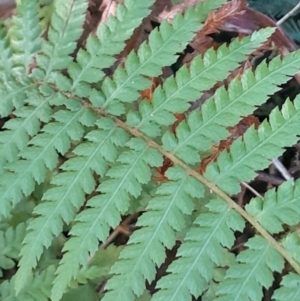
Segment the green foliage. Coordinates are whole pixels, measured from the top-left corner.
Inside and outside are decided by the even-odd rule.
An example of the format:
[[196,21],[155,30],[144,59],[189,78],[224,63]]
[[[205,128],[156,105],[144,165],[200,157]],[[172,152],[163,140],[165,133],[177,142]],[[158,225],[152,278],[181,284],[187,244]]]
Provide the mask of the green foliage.
[[227,250],[223,247],[232,248],[234,241],[234,231],[242,231],[244,227],[244,221],[236,212],[232,210],[220,199],[213,199],[207,206],[210,211],[201,214],[197,217],[192,227],[187,233],[184,242],[177,252],[178,258],[170,265],[168,271],[170,273],[159,281],[157,287],[161,289],[153,296],[153,300],[157,301],[169,298],[173,300],[191,300],[190,294],[199,297],[207,287],[208,282],[213,279],[214,266],[223,267],[228,263],[228,257]]
[[258,301],[262,299],[263,295],[261,286],[268,288],[271,286],[273,279],[273,271],[280,272],[284,266],[284,262],[281,256],[266,240],[259,236],[250,239],[246,244],[249,249],[242,252],[236,257],[237,263],[229,268],[226,274],[225,279],[219,286],[217,293],[219,296],[215,301],[244,300],[251,300]]
[[[117,274],[108,282],[107,289],[112,289],[112,292],[108,292],[105,296],[103,300],[118,300],[122,298],[125,300],[130,300],[136,295],[141,295],[145,288],[145,279],[150,283],[155,279],[155,265],[159,266],[165,261],[165,247],[171,249],[175,245],[176,237],[175,233],[181,231],[185,228],[184,218],[184,214],[190,215],[194,209],[193,198],[200,198],[203,194],[203,189],[200,183],[193,178],[186,175],[182,168],[176,166],[169,169],[166,175],[170,181],[159,186],[154,197],[146,208],[147,212],[140,218],[137,224],[141,229],[136,231],[131,237],[126,248],[120,253],[120,259],[112,268],[112,273]],[[123,287],[122,291],[117,290],[121,286]]]
[[16,282],[16,278],[14,275],[10,281],[6,280],[0,284],[0,295],[2,300],[13,301],[27,301],[38,300],[45,301],[49,300],[49,295],[51,284],[54,278],[55,266],[51,265],[46,269],[41,271],[36,271],[32,279],[25,288],[21,290],[19,294],[16,297],[15,288]]
[[18,259],[19,255],[22,245],[21,245],[25,235],[26,225],[25,223],[21,223],[15,227],[8,227],[5,229],[0,231],[0,266],[1,270],[0,271],[0,276],[4,276],[2,270],[7,270],[13,268],[15,264],[14,260]]
[[[38,2],[29,0],[22,0],[20,4],[17,8],[17,14],[14,18],[10,33],[10,38],[11,46],[13,50],[14,54],[13,58],[16,68],[21,67],[25,68],[26,73],[29,66],[32,61],[33,56],[40,48],[40,26],[36,26],[39,21],[38,10]],[[19,72],[23,75],[25,71],[21,69]]]
[[[247,69],[224,86],[220,83],[273,34],[274,29],[264,29],[195,57],[154,89],[151,99],[141,99],[141,92],[152,87],[151,77],[161,76],[165,67],[173,65],[189,43],[202,28],[208,14],[223,4],[224,0],[204,1],[175,16],[172,22],[165,20],[151,32],[146,40],[135,50],[123,54],[128,41],[151,11],[154,0],[126,0],[117,6],[115,17],[111,16],[88,36],[83,46],[77,43],[82,34],[88,0],[45,1],[21,0],[9,30],[0,29],[0,115],[4,124],[0,132],[0,300],[102,300],[106,301],[163,300],[185,301],[200,297],[204,300],[233,301],[259,301],[274,279],[274,272],[282,272],[286,260],[288,269],[273,297],[274,301],[291,300],[299,297],[300,243],[298,231],[300,219],[300,181],[289,181],[259,197],[252,199],[244,209],[231,198],[241,190],[240,183],[254,180],[257,171],[268,167],[270,160],[281,155],[285,148],[297,142],[300,132],[300,96],[286,100],[281,109],[277,108],[256,129],[253,125],[208,165],[203,175],[195,170],[221,142],[230,136],[229,129],[251,114],[293,76],[300,71],[300,51],[260,63],[255,70]],[[125,246],[108,245],[120,223],[131,213],[138,213],[134,231]],[[232,251],[239,233],[243,232],[246,222],[252,229],[251,237],[238,253]],[[157,270],[165,262],[168,252],[180,242],[175,259],[168,265],[167,272],[157,281]],[[216,85],[216,91],[200,108],[190,112],[190,106]],[[176,116],[180,113],[186,116],[175,128]],[[146,290],[155,280],[156,293]],[[111,76],[107,75],[107,68],[111,68]]]
[[253,199],[250,204],[246,205],[246,210],[267,230],[271,233],[278,233],[283,231],[282,223],[291,226],[297,225],[300,221],[300,215],[299,208],[300,202],[299,181],[294,182],[290,181],[285,183],[283,183],[276,192],[274,188],[270,190],[265,194],[263,201],[258,198]]
[[[163,86],[158,88],[154,91],[151,105],[147,100],[142,101],[139,108],[140,114],[130,112],[127,117],[127,123],[135,127],[148,136],[153,137],[161,136],[161,126],[165,126],[172,125],[175,121],[174,113],[184,113],[189,107],[189,103],[198,99],[205,90],[212,88],[212,82],[216,81],[220,81],[226,78],[229,72],[237,67],[239,62],[243,61],[253,50],[261,45],[270,34],[270,30],[261,31],[259,35],[255,34],[250,38],[248,37],[240,41],[235,41],[228,47],[220,47],[216,53],[212,48],[206,52],[203,59],[199,57],[194,58],[188,70],[185,65],[177,71],[176,77],[170,77],[165,81]],[[199,157],[193,158],[193,154],[190,148],[188,154],[191,155],[190,161],[194,160],[199,163]],[[180,157],[179,150],[175,153]]]
[[[300,95],[294,100],[294,104],[288,100],[284,104],[281,113],[277,107],[270,113],[269,122],[264,121],[256,131],[254,127],[250,127],[243,137],[234,141],[229,152],[223,151],[215,162],[210,163],[205,173],[205,177],[220,187],[224,191],[229,194],[234,194],[240,192],[240,186],[238,181],[236,181],[237,177],[241,180],[247,182],[251,180],[255,177],[255,170],[263,169],[267,167],[270,159],[278,157],[283,152],[283,147],[294,144],[297,140],[298,130],[298,123],[300,112]],[[251,167],[247,164],[251,161]]]
[[289,274],[283,277],[283,279],[281,283],[282,287],[276,290],[273,296],[275,301],[281,301],[286,300],[287,297],[290,300],[297,300],[298,297],[300,292],[300,279],[299,275],[292,273]]

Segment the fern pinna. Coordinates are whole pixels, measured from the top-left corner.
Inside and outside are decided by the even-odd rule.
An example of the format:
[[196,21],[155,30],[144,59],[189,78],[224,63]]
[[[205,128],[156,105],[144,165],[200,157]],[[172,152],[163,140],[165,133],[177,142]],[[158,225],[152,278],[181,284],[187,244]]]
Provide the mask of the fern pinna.
[[[1,170],[0,235],[1,300],[102,300],[106,301],[161,300],[183,301],[193,299],[227,301],[239,300],[254,301],[262,300],[263,288],[268,289],[274,281],[274,272],[283,273],[280,285],[273,293],[273,300],[296,300],[299,295],[300,271],[300,241],[297,228],[300,221],[300,182],[291,180],[253,199],[243,208],[232,197],[241,191],[241,182],[248,182],[256,178],[256,171],[269,167],[271,159],[279,157],[285,148],[297,142],[300,131],[300,97],[285,101],[281,109],[275,108],[260,125],[249,127],[243,135],[236,139],[200,172],[197,166],[208,158],[214,149],[231,135],[230,129],[264,103],[300,70],[300,51],[260,63],[254,70],[247,67],[226,85],[220,84],[272,36],[274,28],[261,29],[249,36],[234,39],[230,44],[210,49],[180,67],[174,75],[161,77],[164,67],[175,64],[179,55],[203,28],[207,17],[224,4],[225,0],[202,1],[156,26],[139,46],[124,54],[128,41],[152,11],[155,0],[125,0],[116,5],[116,10],[88,36],[81,48],[77,43],[82,34],[88,6],[88,0],[43,1],[23,0],[18,2],[16,14],[9,25],[3,23],[0,32],[0,76],[1,98],[0,113],[4,124],[0,133]],[[125,246],[108,245],[107,240],[126,215],[137,213],[136,229]],[[243,247],[233,251],[238,233],[244,231],[246,223],[251,224],[252,235]],[[157,269],[165,262],[167,250],[172,249],[180,243],[174,260],[168,265],[167,272],[157,279]],[[196,110],[188,110],[205,92],[213,89],[214,93]],[[151,78],[164,78],[148,99],[141,95],[152,86]],[[156,290],[149,293],[148,287],[155,279]],[[179,114],[185,118],[177,120]]]

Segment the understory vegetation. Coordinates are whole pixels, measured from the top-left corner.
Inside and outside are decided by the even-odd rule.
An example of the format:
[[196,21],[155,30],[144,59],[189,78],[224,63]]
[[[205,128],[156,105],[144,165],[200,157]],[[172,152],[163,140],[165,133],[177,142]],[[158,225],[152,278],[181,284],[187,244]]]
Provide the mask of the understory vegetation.
[[300,51],[290,36],[264,15],[249,7],[244,0],[171,1],[137,0],[112,1],[102,0],[19,0],[15,9],[1,19],[0,38],[0,301],[80,301],[148,301],[275,301],[300,300],[300,143],[300,100],[299,89]]

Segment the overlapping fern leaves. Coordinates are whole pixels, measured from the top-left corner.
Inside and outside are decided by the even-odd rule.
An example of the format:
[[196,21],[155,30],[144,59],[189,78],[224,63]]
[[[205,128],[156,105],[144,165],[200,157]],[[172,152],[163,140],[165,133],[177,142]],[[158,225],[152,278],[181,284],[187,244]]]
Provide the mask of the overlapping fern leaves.
[[[104,69],[113,65],[133,32],[150,13],[152,0],[143,1],[127,0],[118,6],[115,17],[111,17],[87,38],[85,49],[80,48],[72,59],[81,33],[87,7],[87,0],[56,1],[46,40],[40,38],[39,1],[21,0],[10,32],[0,31],[0,46],[3,53],[0,62],[1,117],[14,114],[5,124],[0,134],[0,191],[1,197],[0,208],[1,242],[13,246],[12,239],[16,237],[16,248],[12,251],[0,247],[0,268],[9,270],[17,259],[19,267],[12,279],[4,281],[0,286],[0,297],[8,298],[17,294],[16,300],[25,300],[29,294],[36,300],[60,300],[77,282],[81,283],[103,275],[95,269],[89,279],[88,263],[90,259],[129,210],[132,204],[137,202],[145,186],[151,183],[155,186],[155,192],[137,222],[138,229],[134,232],[112,267],[103,300],[108,301],[117,300],[132,301],[144,294],[147,284],[155,280],[156,270],[166,259],[166,249],[172,249],[179,234],[186,232],[176,258],[170,265],[165,276],[158,281],[157,290],[150,300],[192,300],[192,296],[198,298],[207,290],[217,267],[226,268],[228,254],[235,241],[235,232],[243,231],[246,219],[257,232],[228,268],[224,280],[218,284],[214,298],[219,301],[246,300],[261,300],[262,287],[268,288],[273,280],[273,271],[281,272],[286,259],[296,273],[300,273],[297,232],[289,233],[279,243],[270,235],[283,231],[283,224],[294,228],[300,221],[300,199],[299,182],[287,182],[276,191],[270,190],[263,201],[258,198],[252,200],[244,211],[228,196],[240,192],[240,181],[251,181],[256,175],[255,171],[267,167],[271,159],[279,156],[284,148],[296,142],[300,133],[300,96],[293,101],[287,100],[281,110],[275,109],[257,129],[251,127],[213,162],[209,163],[203,177],[193,169],[206,155],[213,145],[230,136],[227,127],[235,125],[245,116],[249,115],[283,84],[300,70],[300,51],[288,55],[283,59],[277,57],[269,63],[262,62],[255,71],[248,69],[240,77],[231,81],[227,88],[221,87],[197,110],[187,115],[172,132],[169,128],[176,120],[174,114],[186,112],[190,104],[200,98],[202,93],[224,79],[275,31],[268,29],[261,30],[248,37],[237,39],[228,46],[208,50],[203,57],[195,57],[188,67],[184,66],[155,89],[151,102],[140,99],[140,92],[150,87],[149,77],[161,76],[163,67],[175,63],[178,55],[201,28],[208,13],[226,1],[218,0],[202,2],[175,17],[171,23],[164,21],[150,33],[149,38],[137,50],[129,53],[123,64],[119,64],[111,77],[105,75]],[[36,192],[40,184],[45,184],[28,223],[26,235],[23,222],[13,227],[16,207],[26,205],[29,197]],[[44,268],[39,263],[45,252],[64,231],[68,231],[68,238],[62,249],[62,258]],[[275,300],[291,299],[298,294],[299,275],[291,272],[283,278],[281,287],[274,294]],[[154,168],[162,166],[165,158],[173,164],[165,173],[166,183],[153,182]],[[138,111],[132,104],[139,99]],[[186,221],[192,214],[196,217]]]

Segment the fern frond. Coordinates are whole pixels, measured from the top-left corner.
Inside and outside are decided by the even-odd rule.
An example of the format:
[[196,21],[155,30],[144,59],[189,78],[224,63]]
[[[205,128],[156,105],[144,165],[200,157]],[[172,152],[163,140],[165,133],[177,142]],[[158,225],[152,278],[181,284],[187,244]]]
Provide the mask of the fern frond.
[[139,98],[139,92],[150,87],[151,83],[145,76],[156,77],[162,74],[162,67],[172,65],[178,56],[177,54],[184,50],[187,44],[195,35],[196,31],[203,26],[200,22],[203,22],[210,11],[225,2],[224,0],[219,0],[215,1],[209,1],[201,2],[194,8],[192,7],[188,8],[184,15],[178,14],[173,20],[171,25],[166,20],[162,22],[160,26],[152,31],[149,36],[148,42],[142,43],[137,52],[133,51],[128,55],[124,63],[124,67],[119,66],[115,71],[112,78],[107,77],[102,83],[101,92],[97,93],[93,96],[91,101],[95,107],[100,107],[109,113],[118,116],[124,113],[124,107],[123,103],[133,102]]
[[134,295],[138,297],[142,295],[145,289],[145,283],[146,279],[150,283],[154,280],[156,272],[156,266],[160,266],[164,261],[166,256],[165,252],[165,248],[170,249],[175,246],[176,232],[182,231],[185,226],[185,214],[190,215],[195,208],[193,198],[198,198],[203,196],[203,186],[195,179],[187,175],[181,167],[175,166],[167,170],[166,175],[170,181],[159,186],[156,192],[156,196],[152,199],[146,209],[147,211],[138,219],[137,226],[142,228],[133,233],[127,245],[120,255],[119,260],[111,269],[111,273],[116,274],[108,282],[105,288],[109,290],[105,295],[103,300],[117,300],[121,299],[125,301],[135,300]]
[[269,95],[273,94],[281,88],[277,87],[288,81],[292,75],[296,74],[300,68],[300,51],[289,55],[282,60],[278,57],[274,58],[268,65],[264,62],[259,65],[254,72],[250,69],[247,70],[242,74],[241,79],[234,79],[229,85],[227,90],[223,87],[219,88],[215,93],[213,97],[205,101],[201,108],[201,111],[195,110],[188,116],[187,120],[180,123],[176,129],[176,136],[169,131],[164,134],[162,139],[164,147],[167,151],[172,151],[181,159],[187,163],[192,164],[199,162],[200,158],[199,152],[207,151],[214,145],[215,141],[219,141],[228,138],[229,132],[224,128],[237,124],[242,116],[246,116],[250,114],[255,110],[256,106],[263,104],[268,99]]
[[298,231],[294,232],[291,232],[286,235],[282,241],[282,245],[296,262],[300,263],[300,239]]
[[15,81],[15,80],[11,73],[14,64],[12,55],[13,51],[9,46],[9,40],[5,29],[1,27],[0,30],[0,54],[1,52],[0,61],[0,91],[1,95],[0,108],[0,117],[5,117],[9,115],[13,110],[15,106],[17,108],[23,105],[26,96],[24,92],[30,87],[30,83],[24,84],[24,85]]
[[297,274],[293,273],[289,273],[289,274],[284,276],[281,282],[281,287],[275,291],[272,297],[273,300],[278,301],[285,301],[287,300],[292,301],[296,301],[299,299],[300,291],[300,276]]
[[14,275],[10,281],[6,280],[1,283],[0,288],[0,294],[1,300],[24,301],[47,301],[49,300],[52,283],[54,277],[55,267],[52,265],[40,272],[36,272],[34,278],[29,281],[27,286],[16,296],[15,292],[14,287],[16,283],[16,278]]
[[299,125],[300,107],[300,96],[296,96],[294,103],[288,100],[283,105],[281,113],[277,107],[271,113],[269,119],[269,123],[265,120],[256,131],[253,126],[247,130],[243,137],[234,141],[230,148],[230,151],[224,150],[218,157],[217,162],[213,162],[208,165],[204,176],[210,181],[214,183],[228,194],[233,195],[240,191],[240,181],[251,181],[256,175],[255,171],[265,168],[270,164],[270,159],[275,158],[281,155],[285,146],[292,145],[297,141],[297,137],[300,133]]
[[42,122],[48,123],[50,121],[52,113],[52,109],[49,104],[53,95],[47,96],[41,96],[37,93],[29,91],[26,93],[27,97],[25,101],[26,105],[14,111],[13,113],[16,118],[11,119],[4,124],[3,129],[0,133],[0,170],[3,170],[4,165],[8,162],[16,161],[18,153],[26,147],[30,138],[36,135],[40,129]]
[[[65,110],[61,110],[57,112],[52,116],[55,121],[44,126],[41,133],[30,140],[30,145],[21,151],[19,155],[20,160],[9,163],[5,166],[6,171],[0,175],[1,180],[0,189],[2,198],[2,202],[0,203],[2,216],[7,216],[9,212],[23,197],[31,194],[34,189],[36,183],[42,183],[45,179],[47,170],[53,170],[56,166],[58,162],[58,152],[62,154],[66,153],[70,146],[71,140],[79,141],[82,137],[84,133],[84,129],[82,124],[86,124],[87,120],[91,114],[89,110],[84,108],[78,103],[74,101],[73,104],[74,107],[72,111]],[[62,96],[56,95],[53,100],[58,102],[66,99]],[[68,98],[68,105],[72,106],[72,100]]]
[[281,272],[284,266],[284,262],[281,256],[266,240],[259,236],[255,236],[248,241],[245,245],[249,248],[242,252],[237,256],[237,260],[239,263],[229,268],[226,274],[224,281],[220,283],[217,293],[220,296],[214,301],[261,301],[263,296],[262,287],[269,288],[273,281],[273,271]]
[[[44,133],[36,136],[31,140],[32,146],[23,151],[20,155],[24,158],[23,165],[16,163],[14,167],[14,173],[11,173],[11,185],[6,188],[5,197],[13,199],[13,206],[19,200],[22,194],[27,195],[31,193],[35,186],[35,182],[40,183],[45,180],[47,170],[53,170],[57,164],[58,158],[57,151],[63,155],[70,147],[70,140],[80,140],[84,132],[82,124],[85,124],[85,119],[90,119],[91,113],[89,110],[82,108],[76,112],[72,112],[61,110],[54,114],[55,122],[47,124],[43,129]],[[51,194],[43,196],[47,201],[50,198],[52,202],[41,203],[33,212],[40,215],[31,221],[28,226],[28,233],[24,239],[23,246],[21,253],[20,267],[16,275],[18,287],[16,289],[19,291],[25,284],[32,268],[34,268],[43,251],[43,247],[49,247],[52,241],[53,237],[58,235],[62,231],[63,221],[70,223],[74,218],[76,209],[76,196],[73,203],[66,203],[72,195],[67,194],[66,198],[58,199],[56,195]],[[57,190],[64,195],[63,189]]]
[[24,74],[28,69],[29,65],[32,61],[33,56],[40,48],[40,41],[39,37],[41,30],[39,24],[39,15],[38,11],[39,5],[38,0],[22,0],[17,6],[17,14],[13,18],[13,24],[9,33],[11,45],[13,52],[14,67],[13,71],[16,75],[20,76],[24,76]]
[[91,34],[87,39],[86,50],[80,49],[77,55],[76,62],[71,63],[68,68],[68,72],[73,81],[71,89],[75,94],[80,95],[86,94],[83,92],[90,89],[86,83],[92,83],[99,82],[104,77],[104,73],[100,70],[109,67],[115,62],[114,56],[120,53],[124,48],[126,40],[130,37],[134,30],[136,28],[140,25],[144,17],[146,17],[150,12],[149,7],[153,4],[153,0],[136,1],[134,0],[127,0],[122,4],[118,4],[116,12],[116,17],[110,17],[106,22],[101,24],[98,28],[95,36]]
[[[91,132],[85,137],[88,141],[76,147],[72,152],[77,156],[68,160],[60,167],[63,172],[56,175],[51,182],[55,186],[47,191],[42,198],[44,202],[40,204],[35,208],[34,212],[40,215],[28,227],[32,230],[26,237],[24,241],[26,244],[21,253],[23,256],[20,263],[30,262],[31,266],[35,267],[35,262],[41,255],[44,247],[48,247],[52,240],[53,236],[57,236],[63,229],[63,222],[70,223],[74,219],[76,212],[83,204],[85,200],[85,195],[94,191],[96,184],[93,177],[93,172],[101,176],[105,175],[107,168],[107,162],[114,162],[118,156],[117,147],[121,147],[126,143],[129,138],[125,131],[115,127],[113,122],[109,119],[102,118],[97,122],[99,129]],[[18,275],[25,272],[21,270]]]
[[8,227],[5,231],[1,230],[0,233],[0,277],[3,277],[2,269],[12,269],[15,265],[14,259],[15,261],[19,257],[19,253],[21,249],[22,243],[25,236],[26,225],[25,223],[21,223],[14,227]]
[[123,246],[116,247],[115,245],[111,245],[106,248],[99,248],[90,261],[87,268],[82,268],[78,274],[78,275],[74,282],[74,287],[78,286],[77,282],[82,284],[87,283],[87,280],[92,280],[97,279],[98,284],[101,280],[105,280],[110,277],[109,272],[112,266],[117,260],[123,247]]
[[244,227],[244,221],[238,213],[228,207],[226,203],[219,199],[213,199],[206,205],[210,212],[200,214],[195,221],[192,228],[187,233],[183,243],[177,252],[177,259],[170,265],[167,271],[169,274],[160,279],[157,284],[158,291],[151,300],[155,301],[170,300],[176,301],[187,300],[192,300],[192,295],[198,298],[207,287],[207,283],[212,279],[215,266],[225,266],[227,262],[226,259],[226,248],[231,248],[235,240],[234,231],[242,231]]
[[0,61],[0,71],[1,69],[0,78],[0,82],[5,81],[3,82],[7,81],[7,79],[11,77],[11,72],[13,64],[12,55],[12,50],[9,46],[9,41],[6,35],[7,35],[6,31],[1,25],[0,28],[0,54],[1,52]]
[[57,83],[56,77],[59,74],[54,71],[57,70],[61,70],[67,68],[72,61],[71,53],[76,49],[76,43],[83,31],[83,24],[85,19],[85,15],[88,3],[87,0],[65,0],[63,1],[55,1],[55,10],[52,16],[51,25],[48,32],[48,37],[49,41],[44,41],[42,44],[42,54],[38,55],[36,59],[38,68],[32,71],[35,79],[48,81],[53,83]]
[[199,99],[203,91],[211,89],[215,82],[223,80],[227,77],[229,72],[236,68],[240,62],[244,61],[249,54],[267,40],[269,36],[273,33],[273,29],[268,28],[255,33],[250,37],[246,37],[240,41],[237,39],[228,46],[223,45],[217,51],[210,49],[205,53],[203,59],[199,56],[193,59],[188,70],[186,66],[181,67],[176,73],[176,77],[170,77],[164,82],[163,87],[158,87],[153,94],[151,103],[148,101],[142,101],[139,106],[140,114],[136,112],[132,112],[128,115],[127,122],[130,126],[138,128],[142,132],[151,137],[156,137],[161,135],[161,131],[160,126],[172,125],[175,121],[174,113],[181,113],[188,110],[190,104],[188,103]]
[[24,102],[27,98],[27,94],[26,93],[27,91],[32,89],[33,84],[28,80],[26,80],[22,83],[15,81],[15,79],[11,77],[3,78],[2,76],[2,79],[4,79],[4,82],[0,83],[1,102],[0,103],[0,115],[1,117],[5,117],[9,115],[14,109],[15,108],[17,109],[23,106]]
[[268,190],[264,196],[264,201],[260,198],[256,198],[252,199],[250,203],[246,205],[245,210],[250,214],[268,231],[271,233],[278,233],[283,231],[282,223],[291,226],[298,224],[300,221],[300,182],[299,180],[295,182],[291,181],[286,182],[279,186],[277,190],[273,189]]
[[41,29],[42,31],[43,32],[48,29],[48,28],[50,25],[52,16],[55,10],[55,0],[39,0],[40,6],[39,12]]
[[142,188],[142,184],[147,184],[151,178],[151,171],[149,166],[157,167],[162,165],[162,155],[155,150],[149,147],[146,142],[139,138],[133,138],[126,144],[131,150],[125,150],[119,157],[116,164],[105,174],[109,179],[103,180],[97,189],[101,194],[90,199],[87,204],[89,208],[80,213],[76,218],[77,224],[74,225],[71,231],[72,237],[65,245],[63,251],[67,252],[62,259],[57,271],[58,275],[54,282],[52,293],[52,300],[59,300],[72,279],[77,277],[80,265],[85,267],[89,254],[94,254],[98,247],[98,240],[103,241],[108,237],[110,227],[114,228],[118,225],[121,219],[121,215],[127,211],[132,197],[136,198],[141,194]]
[[[26,92],[31,89],[33,85],[29,79],[24,76],[24,70],[18,68],[23,68],[27,69],[31,61],[33,55],[40,47],[39,36],[40,32],[38,24],[38,7],[36,1],[25,0],[18,7],[18,9],[20,14],[14,18],[14,25],[9,33],[11,47],[9,47],[9,41],[3,28],[0,31],[0,49],[1,53],[0,68],[4,72],[1,72],[0,85],[1,98],[0,107],[0,117],[7,117],[13,110],[15,108],[17,109],[23,106],[24,102],[27,98]],[[17,74],[20,78],[17,80],[12,76]]]

